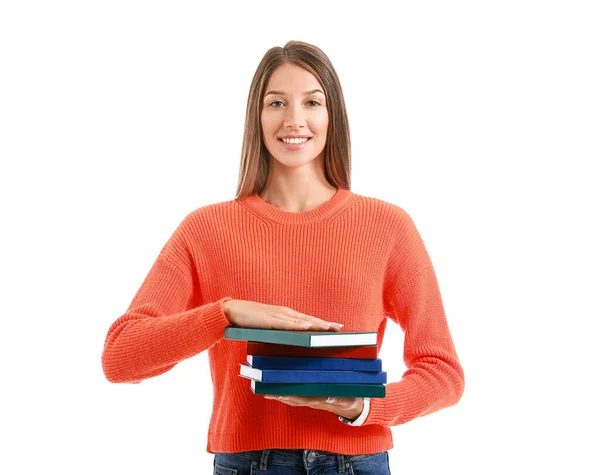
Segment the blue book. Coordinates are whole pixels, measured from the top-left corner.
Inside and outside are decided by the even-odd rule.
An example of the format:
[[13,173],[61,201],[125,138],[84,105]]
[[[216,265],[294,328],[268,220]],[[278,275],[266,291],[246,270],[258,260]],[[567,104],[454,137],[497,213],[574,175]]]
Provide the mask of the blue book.
[[378,358],[374,359],[340,358],[310,357],[261,356],[251,355],[247,355],[247,362],[251,367],[259,369],[279,369],[302,370],[341,371],[365,371],[378,372],[382,371],[382,360]]
[[285,370],[265,369],[265,370],[254,368],[246,364],[240,364],[240,376],[260,382],[265,383],[313,383],[318,384],[322,383],[353,384],[383,384],[387,383],[387,374],[385,371],[375,372],[353,371],[327,371],[305,370]]

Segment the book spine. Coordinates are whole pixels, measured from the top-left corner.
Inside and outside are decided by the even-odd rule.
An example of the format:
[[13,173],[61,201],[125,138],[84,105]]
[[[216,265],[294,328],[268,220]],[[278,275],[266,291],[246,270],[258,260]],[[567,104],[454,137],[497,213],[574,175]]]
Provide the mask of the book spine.
[[377,372],[382,371],[382,363],[381,359],[334,358],[302,357],[272,356],[263,356],[251,355],[251,367],[259,369],[317,370],[326,371],[366,371]]
[[292,383],[317,384],[322,383],[327,384],[331,383],[346,384],[383,384],[387,383],[387,377],[386,372],[380,372],[376,373],[370,372],[348,371],[312,371],[290,370],[262,370],[261,382],[266,383]]
[[252,391],[256,394],[292,395],[303,396],[326,396],[357,397],[385,398],[386,392],[386,386],[374,384],[274,384],[257,382],[253,381],[251,387]]
[[304,347],[310,347],[310,335],[300,331],[286,331],[262,329],[233,327],[226,327],[224,336],[226,339],[241,340],[245,340],[248,342],[258,342],[282,345],[286,345]]

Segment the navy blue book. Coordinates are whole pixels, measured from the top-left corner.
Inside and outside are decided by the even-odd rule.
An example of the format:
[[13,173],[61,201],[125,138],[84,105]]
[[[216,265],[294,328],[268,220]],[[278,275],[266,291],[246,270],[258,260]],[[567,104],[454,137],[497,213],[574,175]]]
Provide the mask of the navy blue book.
[[251,355],[247,355],[247,362],[252,368],[263,369],[279,369],[302,370],[341,371],[363,371],[378,372],[382,371],[382,360],[378,358],[374,359],[340,358],[310,357],[261,356]]
[[318,384],[323,383],[354,384],[383,384],[387,383],[387,375],[386,371],[376,372],[352,371],[326,371],[304,370],[285,370],[265,369],[265,370],[254,368],[246,364],[240,364],[240,376],[260,382],[265,383],[305,383]]

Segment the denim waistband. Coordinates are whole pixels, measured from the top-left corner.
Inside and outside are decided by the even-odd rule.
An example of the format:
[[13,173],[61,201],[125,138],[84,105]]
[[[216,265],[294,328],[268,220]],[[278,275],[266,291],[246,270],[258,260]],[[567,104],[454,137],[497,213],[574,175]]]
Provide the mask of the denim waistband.
[[308,468],[315,465],[336,463],[338,472],[342,473],[345,472],[348,463],[374,454],[347,455],[334,453],[327,451],[312,449],[265,449],[261,450],[227,453],[222,453],[225,455],[241,457],[251,461],[252,465],[263,471],[267,470],[269,464],[294,464]]

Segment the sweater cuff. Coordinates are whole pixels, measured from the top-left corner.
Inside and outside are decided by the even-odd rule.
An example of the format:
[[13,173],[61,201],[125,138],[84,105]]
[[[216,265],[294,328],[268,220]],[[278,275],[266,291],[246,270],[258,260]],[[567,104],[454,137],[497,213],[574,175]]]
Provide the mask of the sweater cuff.
[[385,398],[371,398],[370,402],[370,406],[368,414],[366,418],[361,425],[365,425],[376,424],[385,425],[386,417]]
[[220,340],[224,338],[224,331],[226,327],[231,326],[231,324],[224,312],[223,305],[225,301],[234,299],[231,297],[225,297],[208,305],[206,305],[203,317],[203,323],[209,335],[215,340]]
[[364,403],[363,410],[359,417],[353,421],[350,425],[355,426],[362,426],[367,417],[370,411],[370,398],[366,397],[364,398],[363,399]]

